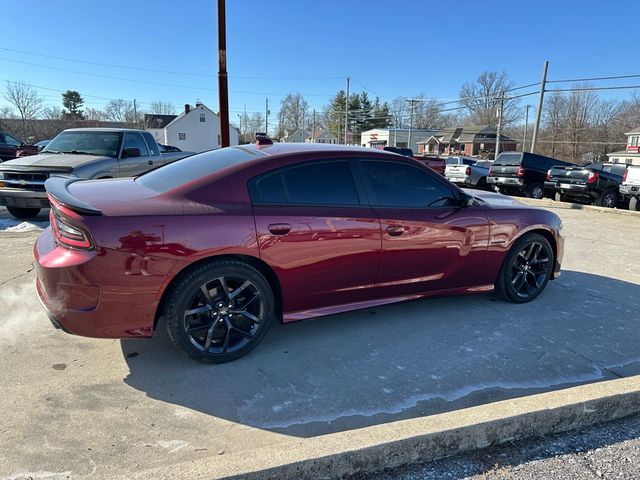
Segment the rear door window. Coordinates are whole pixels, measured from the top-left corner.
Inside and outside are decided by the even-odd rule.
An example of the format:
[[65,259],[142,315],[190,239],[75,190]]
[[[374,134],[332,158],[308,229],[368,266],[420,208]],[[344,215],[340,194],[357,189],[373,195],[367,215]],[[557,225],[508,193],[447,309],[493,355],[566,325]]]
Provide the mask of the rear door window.
[[252,182],[250,189],[254,203],[271,204],[312,205],[341,206],[358,206],[360,202],[351,169],[347,161],[335,161],[331,162],[315,162],[287,168],[262,176]]

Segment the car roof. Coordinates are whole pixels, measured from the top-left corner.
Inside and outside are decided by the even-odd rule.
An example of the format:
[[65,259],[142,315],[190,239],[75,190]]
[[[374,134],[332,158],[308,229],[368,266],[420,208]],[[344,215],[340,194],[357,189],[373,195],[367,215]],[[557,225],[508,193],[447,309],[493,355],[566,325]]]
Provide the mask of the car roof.
[[128,131],[135,132],[144,132],[144,130],[138,129],[125,128],[93,127],[86,127],[84,128],[76,128],[66,129],[63,131],[80,132],[84,131],[93,132],[124,132]]

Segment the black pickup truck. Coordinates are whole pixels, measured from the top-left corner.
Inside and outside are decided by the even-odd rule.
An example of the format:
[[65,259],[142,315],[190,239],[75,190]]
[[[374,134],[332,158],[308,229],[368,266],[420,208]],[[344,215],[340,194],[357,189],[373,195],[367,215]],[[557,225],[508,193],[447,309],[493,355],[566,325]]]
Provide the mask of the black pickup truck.
[[608,164],[595,163],[585,166],[555,166],[548,171],[544,189],[555,192],[556,201],[577,201],[610,208],[616,207],[620,199],[619,187],[622,182],[626,166],[622,164]]

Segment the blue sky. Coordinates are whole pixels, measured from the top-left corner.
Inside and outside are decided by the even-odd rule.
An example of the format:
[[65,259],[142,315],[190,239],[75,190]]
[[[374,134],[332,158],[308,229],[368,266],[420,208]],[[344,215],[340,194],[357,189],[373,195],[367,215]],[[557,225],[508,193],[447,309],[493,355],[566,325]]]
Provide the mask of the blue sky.
[[[456,99],[460,85],[487,70],[506,71],[518,85],[539,81],[543,60],[550,60],[549,79],[634,74],[640,69],[635,63],[638,30],[632,22],[638,10],[637,1],[479,1],[459,0],[455,2],[354,0],[296,1],[227,0],[227,39],[231,121],[246,106],[248,112],[263,111],[266,96],[272,105],[272,122],[283,94],[300,91],[312,107],[320,109],[336,91],[344,87],[345,77],[351,77],[354,91],[366,89],[385,100],[422,93],[435,98]],[[2,0],[14,21],[4,21],[0,43],[0,80],[23,80],[37,87],[48,103],[60,105],[59,90],[74,89],[84,94],[87,106],[103,107],[110,98],[136,99],[144,107],[154,99],[169,101],[179,108],[198,99],[217,110],[217,51],[216,0],[161,0],[59,1],[25,0],[14,3]],[[59,59],[50,56],[128,67],[117,68]],[[606,84],[640,83],[637,79]],[[615,95],[624,98],[630,93],[622,90]],[[150,72],[146,70],[159,70],[177,73]]]

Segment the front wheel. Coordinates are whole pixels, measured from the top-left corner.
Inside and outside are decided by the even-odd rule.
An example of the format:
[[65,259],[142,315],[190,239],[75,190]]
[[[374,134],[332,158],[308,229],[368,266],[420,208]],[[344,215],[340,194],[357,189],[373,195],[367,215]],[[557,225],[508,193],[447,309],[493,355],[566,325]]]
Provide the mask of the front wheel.
[[631,197],[630,201],[629,202],[629,210],[634,211],[640,211],[640,202],[638,198],[639,197]]
[[544,289],[550,278],[554,263],[553,249],[546,238],[538,234],[528,234],[518,240],[507,254],[499,272],[495,285],[495,292],[505,300],[515,303],[524,303],[535,299]]
[[264,276],[257,270],[248,264],[234,260],[223,260],[209,263],[196,268],[176,284],[168,294],[165,311],[166,322],[169,335],[175,345],[190,357],[204,363],[221,363],[230,361],[245,355],[261,341],[268,329],[274,316],[274,299],[272,290]]
[[594,203],[595,205],[600,206],[607,208],[612,208],[616,207],[618,200],[617,193],[613,190],[607,190],[600,194],[597,198]]
[[10,214],[14,217],[20,219],[28,219],[33,218],[37,216],[41,209],[39,208],[14,207],[9,207],[8,205],[7,209]]

